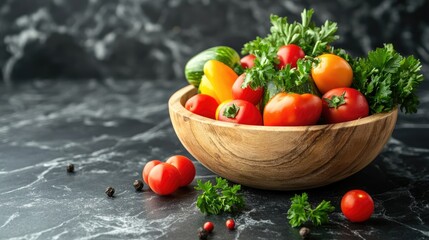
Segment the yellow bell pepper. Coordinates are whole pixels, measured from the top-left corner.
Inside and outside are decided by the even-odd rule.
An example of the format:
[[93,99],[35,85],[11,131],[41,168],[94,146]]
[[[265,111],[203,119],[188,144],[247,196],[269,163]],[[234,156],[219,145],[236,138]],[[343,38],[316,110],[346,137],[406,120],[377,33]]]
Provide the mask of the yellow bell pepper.
[[218,103],[218,104],[221,103],[218,98],[211,83],[207,78],[205,75],[203,75],[199,86],[198,91],[199,93],[208,95],[214,98]]
[[205,63],[204,68],[204,74],[209,81],[213,87],[215,93],[220,103],[226,100],[232,99],[232,87],[235,81],[238,77],[234,70],[225,64],[219,61],[215,60],[210,60]]

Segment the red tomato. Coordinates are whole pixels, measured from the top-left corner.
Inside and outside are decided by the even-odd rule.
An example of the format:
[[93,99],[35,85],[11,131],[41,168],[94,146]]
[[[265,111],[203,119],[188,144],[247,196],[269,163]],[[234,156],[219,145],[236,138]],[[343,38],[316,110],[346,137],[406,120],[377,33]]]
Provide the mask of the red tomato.
[[245,78],[245,74],[243,72],[243,74],[239,76],[233,85],[232,89],[233,99],[239,99],[248,101],[255,105],[257,105],[260,101],[262,97],[263,93],[263,88],[259,87],[255,89],[253,89],[249,86],[245,87],[247,88],[242,88],[242,84],[243,84]]
[[235,221],[232,219],[228,219],[226,222],[226,227],[230,230],[234,230],[235,226]]
[[196,114],[213,119],[215,119],[215,116],[216,110],[218,106],[218,102],[211,96],[204,94],[197,94],[187,100],[185,104],[185,108],[190,111]]
[[357,90],[352,88],[336,88],[329,91],[323,95],[323,106],[322,115],[325,120],[329,123],[336,123],[354,120],[368,116],[369,112],[369,108],[368,103],[364,95]]
[[159,161],[160,160],[153,160],[148,162],[147,162],[144,168],[143,169],[142,173],[142,177],[145,183],[147,184],[149,183],[148,181],[148,177],[149,173],[152,169],[155,166],[163,162]]
[[210,221],[206,222],[203,226],[203,229],[209,233],[210,233],[212,232],[214,228],[214,224],[211,222]]
[[336,55],[332,54],[324,54],[317,57],[319,63],[311,69],[311,75],[317,87],[322,94],[327,92],[332,89],[342,87],[350,87],[352,83],[353,75],[353,71],[349,63],[344,59]]
[[282,92],[275,95],[266,105],[263,112],[264,125],[269,126],[297,126],[312,125],[317,123],[320,118],[322,110],[322,101],[319,97],[312,94],[304,94],[286,93]]
[[374,204],[373,200],[370,195],[366,192],[362,190],[351,190],[344,195],[341,201],[341,208],[342,212],[346,218],[352,222],[362,222],[368,220],[372,214],[374,210]]
[[176,167],[179,172],[181,176],[181,180],[179,186],[181,187],[189,185],[193,180],[195,176],[196,172],[195,166],[194,165],[190,159],[184,156],[180,155],[174,155],[176,156],[171,156],[166,162]]
[[280,62],[279,61],[278,68],[280,69],[284,68],[287,64],[291,64],[291,68],[296,68],[298,59],[304,58],[305,54],[303,50],[298,46],[294,44],[289,44],[279,48],[277,55]]
[[241,58],[240,62],[242,67],[245,68],[252,68],[254,65],[254,61],[256,58],[257,57],[251,54],[250,54],[248,55],[247,55],[242,58]]
[[260,112],[255,105],[247,101],[243,100],[231,100],[231,101],[224,103],[220,105],[221,108],[217,111],[219,115],[218,116],[218,120],[223,121],[231,122],[240,124],[255,125],[262,125],[262,117]]
[[179,186],[181,180],[181,176],[177,168],[170,164],[166,163],[160,163],[152,168],[148,176],[148,185],[153,191],[159,195],[168,195],[176,191]]

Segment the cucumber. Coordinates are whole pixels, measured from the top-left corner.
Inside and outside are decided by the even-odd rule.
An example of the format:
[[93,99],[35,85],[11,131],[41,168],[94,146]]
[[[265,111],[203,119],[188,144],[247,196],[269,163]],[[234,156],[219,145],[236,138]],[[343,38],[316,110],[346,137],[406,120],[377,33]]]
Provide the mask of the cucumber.
[[266,86],[265,89],[262,100],[260,104],[261,109],[263,109],[268,102],[272,98],[277,94],[281,92],[292,92],[300,94],[309,93],[313,94],[317,96],[321,97],[321,95],[316,86],[313,80],[309,80],[311,81],[305,83],[300,86],[296,86],[291,88],[287,90],[278,87],[273,81],[269,81]]
[[262,113],[265,106],[268,102],[272,98],[278,93],[283,91],[284,90],[278,87],[277,87],[273,81],[269,81],[266,86],[265,89],[262,100],[260,104],[260,106],[262,111]]
[[225,64],[230,67],[234,70],[240,66],[240,56],[233,48],[225,46],[217,46],[205,50],[199,53],[190,59],[187,63],[184,70],[187,81],[192,85],[198,88],[199,84],[200,84],[201,78],[204,74],[203,69],[205,63],[209,60],[217,60]]

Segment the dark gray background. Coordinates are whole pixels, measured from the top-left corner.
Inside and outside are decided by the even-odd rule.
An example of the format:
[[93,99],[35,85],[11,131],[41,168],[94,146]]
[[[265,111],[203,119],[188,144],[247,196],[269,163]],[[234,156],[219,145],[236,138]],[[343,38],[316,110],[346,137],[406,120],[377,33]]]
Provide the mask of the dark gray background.
[[183,67],[188,59],[201,50],[218,45],[228,45],[240,51],[244,43],[258,36],[263,36],[269,31],[269,15],[273,13],[282,16],[287,16],[292,20],[300,20],[300,13],[303,8],[315,8],[314,20],[319,24],[327,19],[338,22],[340,39],[335,45],[346,49],[356,56],[364,55],[370,50],[390,41],[404,55],[414,54],[424,62],[426,74],[429,57],[429,19],[426,14],[429,9],[429,1],[421,0],[400,1],[396,0],[370,1],[337,0],[333,1],[303,1],[299,0],[285,1],[255,0],[246,1],[230,0],[104,0],[1,0],[0,6],[0,64],[2,68],[0,78],[9,83],[29,79],[110,79],[155,79],[184,80]]

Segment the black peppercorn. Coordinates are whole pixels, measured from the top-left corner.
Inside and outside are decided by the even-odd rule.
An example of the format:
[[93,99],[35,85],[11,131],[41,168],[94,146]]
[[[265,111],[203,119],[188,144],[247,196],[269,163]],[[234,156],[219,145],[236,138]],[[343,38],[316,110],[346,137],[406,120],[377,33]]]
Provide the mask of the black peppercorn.
[[201,227],[198,229],[198,236],[200,240],[206,240],[208,237],[208,232]]
[[299,231],[300,236],[304,239],[308,239],[309,238],[310,230],[310,229],[306,227],[302,227]]
[[143,182],[140,180],[135,180],[133,184],[134,187],[136,191],[142,191],[144,186]]
[[113,197],[114,193],[115,193],[115,189],[114,188],[109,186],[105,191],[105,193],[106,193],[108,197]]
[[74,165],[72,164],[68,164],[67,167],[67,172],[69,173],[73,173],[74,171]]

